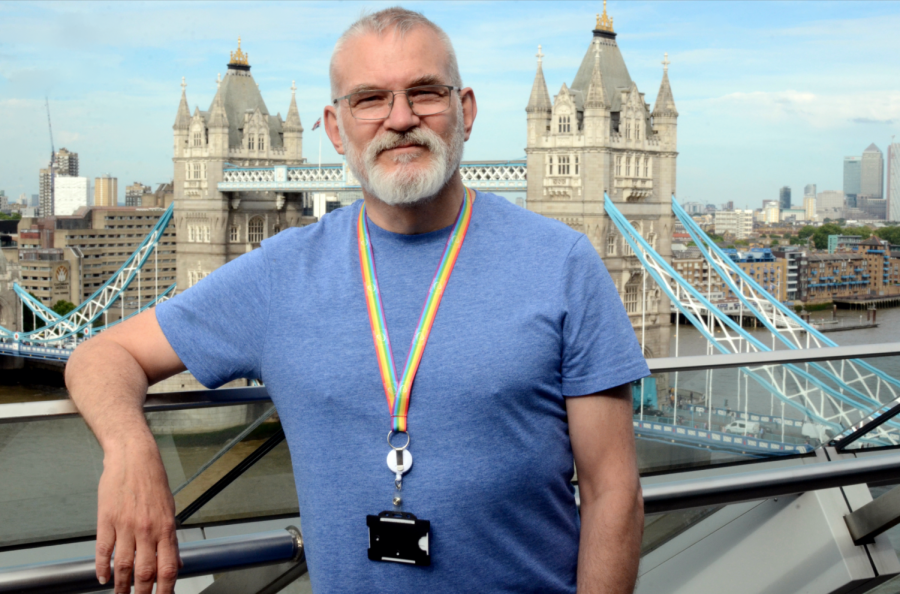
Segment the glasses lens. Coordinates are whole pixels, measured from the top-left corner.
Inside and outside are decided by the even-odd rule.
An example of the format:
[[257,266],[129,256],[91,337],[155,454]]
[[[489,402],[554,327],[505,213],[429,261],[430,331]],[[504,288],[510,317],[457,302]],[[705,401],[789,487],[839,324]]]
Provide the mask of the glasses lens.
[[424,86],[409,88],[406,93],[409,100],[412,105],[413,112],[417,115],[422,116],[440,113],[448,109],[450,101],[451,88],[444,86],[434,85],[436,86]]
[[352,115],[359,119],[384,119],[390,114],[392,94],[390,91],[376,90],[372,91],[363,91],[351,94],[348,98],[348,102]]

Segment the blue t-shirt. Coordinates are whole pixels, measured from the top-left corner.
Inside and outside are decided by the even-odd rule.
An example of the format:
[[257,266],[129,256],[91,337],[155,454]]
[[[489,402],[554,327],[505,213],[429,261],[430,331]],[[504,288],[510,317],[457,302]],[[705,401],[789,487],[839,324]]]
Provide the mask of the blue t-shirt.
[[[390,509],[394,478],[386,466],[390,417],[377,364],[362,285],[355,226],[361,202],[328,214],[314,225],[286,230],[156,308],[158,321],[179,357],[200,382],[212,389],[240,377],[262,378],[277,408],[291,453],[313,591],[319,594],[426,592],[430,594],[507,591],[553,593],[575,593],[579,523],[572,484],[573,464],[564,397],[588,395],[639,379],[650,373],[612,280],[588,239],[561,223],[524,210],[495,195],[478,192],[468,233],[442,300],[412,390],[408,421],[414,465],[403,478],[403,509],[431,522],[431,567],[368,561],[366,516]],[[425,298],[451,228],[413,236],[387,232],[369,221],[377,272],[396,367],[402,372]]]

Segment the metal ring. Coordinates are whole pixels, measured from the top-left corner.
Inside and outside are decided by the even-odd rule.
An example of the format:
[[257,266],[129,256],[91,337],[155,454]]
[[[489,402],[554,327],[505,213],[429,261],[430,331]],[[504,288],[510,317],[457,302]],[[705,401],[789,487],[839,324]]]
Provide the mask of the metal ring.
[[395,433],[405,433],[407,436],[407,441],[402,447],[398,447],[394,445],[391,441],[392,436],[395,432],[394,430],[390,430],[387,437],[387,441],[390,447],[395,450],[401,450],[399,451],[405,450],[408,446],[410,442],[410,434],[406,431],[398,431]]

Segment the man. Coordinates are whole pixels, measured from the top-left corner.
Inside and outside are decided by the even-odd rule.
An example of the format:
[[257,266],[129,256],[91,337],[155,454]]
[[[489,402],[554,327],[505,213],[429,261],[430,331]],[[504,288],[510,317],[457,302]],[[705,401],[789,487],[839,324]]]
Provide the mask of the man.
[[[631,593],[637,570],[643,516],[632,429],[630,384],[648,371],[613,284],[587,239],[561,224],[530,213],[494,195],[466,191],[457,171],[478,110],[473,90],[462,86],[452,46],[442,30],[419,14],[394,7],[359,20],[338,41],[331,62],[333,104],[324,109],[325,130],[362,185],[364,201],[326,215],[317,225],[284,231],[171,300],[83,344],[71,357],[66,373],[70,393],[105,449],[104,469],[99,488],[97,575],[104,582],[114,545],[116,592],[127,592],[133,564],[136,592],[171,592],[178,562],[173,520],[174,506],[159,455],[140,410],[148,385],[185,368],[210,388],[240,377],[262,378],[278,410],[292,455],[313,592],[575,592]],[[414,566],[375,552],[384,510],[431,522],[427,537],[412,554],[429,559],[428,567]],[[573,458],[578,467],[580,514],[572,490]]]

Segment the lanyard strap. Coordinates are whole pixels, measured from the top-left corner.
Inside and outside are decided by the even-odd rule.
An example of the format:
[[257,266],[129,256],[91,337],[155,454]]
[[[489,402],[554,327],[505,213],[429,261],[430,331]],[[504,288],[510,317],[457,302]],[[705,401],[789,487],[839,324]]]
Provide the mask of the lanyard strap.
[[475,192],[466,188],[464,200],[430,287],[410,349],[403,375],[398,383],[375,267],[374,255],[368,228],[364,203],[360,210],[357,228],[359,255],[367,307],[378,364],[392,418],[393,431],[405,432],[407,428],[407,415],[412,384],[424,351],[441,299],[465,238],[471,218]]

